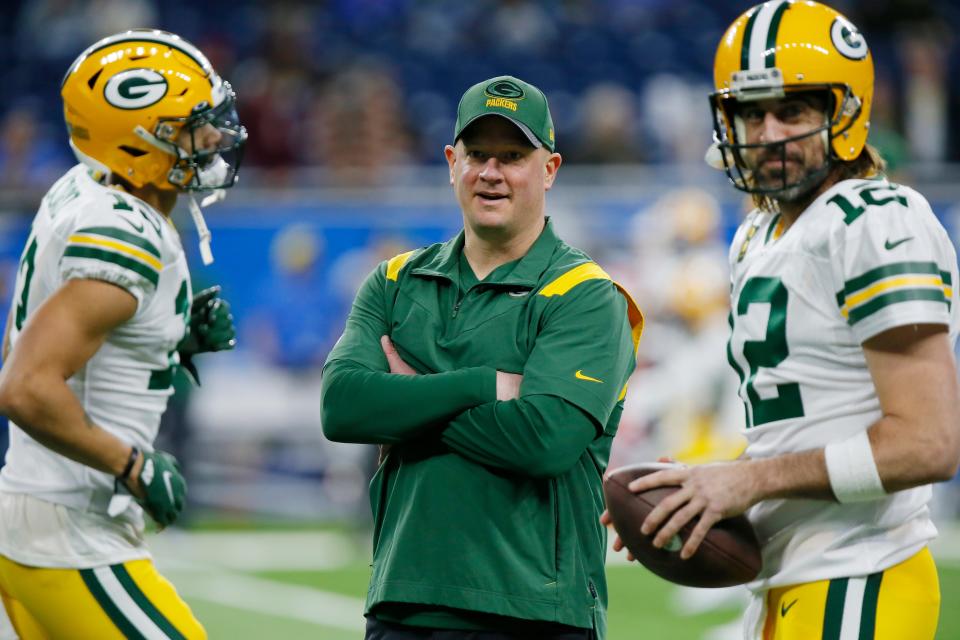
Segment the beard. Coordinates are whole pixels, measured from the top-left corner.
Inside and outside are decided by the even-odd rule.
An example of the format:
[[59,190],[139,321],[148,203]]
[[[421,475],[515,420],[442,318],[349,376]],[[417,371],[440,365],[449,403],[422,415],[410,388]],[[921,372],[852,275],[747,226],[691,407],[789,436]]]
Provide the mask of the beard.
[[791,203],[804,199],[818,186],[829,170],[829,163],[825,162],[815,168],[808,167],[802,154],[794,153],[784,153],[768,151],[759,156],[755,164],[757,168],[752,171],[757,186],[770,191],[770,196],[779,201]]

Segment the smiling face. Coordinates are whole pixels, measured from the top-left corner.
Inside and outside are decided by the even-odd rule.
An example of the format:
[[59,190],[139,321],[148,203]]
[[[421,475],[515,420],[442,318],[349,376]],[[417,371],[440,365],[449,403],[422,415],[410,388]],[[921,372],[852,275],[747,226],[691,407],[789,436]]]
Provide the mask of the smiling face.
[[449,167],[451,183],[463,213],[465,226],[469,232],[481,237],[506,240],[518,237],[535,228],[538,233],[543,223],[545,207],[545,192],[551,188],[561,161],[560,155],[532,145],[520,129],[507,119],[497,116],[484,116],[470,125],[454,146],[444,147]]
[[775,194],[777,199],[788,201],[798,198],[815,186],[805,183],[805,179],[822,168],[827,159],[826,135],[811,133],[828,125],[824,101],[818,96],[806,92],[781,98],[741,103],[737,110],[736,119],[745,143],[749,145],[763,145],[742,150],[741,154],[747,169],[751,171],[758,187],[765,190],[776,190],[788,185],[802,185]]

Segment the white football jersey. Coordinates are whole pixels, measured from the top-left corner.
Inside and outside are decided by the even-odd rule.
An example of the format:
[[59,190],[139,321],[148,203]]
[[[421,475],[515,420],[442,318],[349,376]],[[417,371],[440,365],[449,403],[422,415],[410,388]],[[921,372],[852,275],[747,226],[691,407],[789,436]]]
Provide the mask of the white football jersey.
[[[883,415],[861,345],[867,339],[893,327],[918,323],[947,324],[952,344],[958,332],[957,261],[953,244],[923,197],[912,189],[880,179],[859,179],[840,182],[816,199],[781,237],[777,237],[779,215],[754,210],[737,231],[731,249],[731,336],[727,358],[742,380],[738,390],[746,408],[747,456],[761,458],[822,447],[865,430]],[[894,565],[920,550],[937,533],[929,517],[930,486],[921,486],[866,503],[841,504],[819,500],[766,500],[748,512],[763,545],[763,571],[750,587],[757,590],[798,583],[874,573]]]
[[[138,306],[134,316],[111,333],[103,345],[67,383],[92,421],[124,441],[152,451],[161,416],[172,393],[172,377],[179,358],[175,348],[186,332],[192,295],[189,273],[179,236],[167,218],[133,195],[97,183],[80,164],[60,178],[42,200],[21,259],[10,319],[10,339],[13,350],[33,311],[70,279],[100,279],[122,287],[136,298]],[[114,490],[114,477],[61,456],[40,444],[11,422],[10,445],[0,477],[0,491],[25,494],[79,510],[105,515]],[[135,504],[119,518],[140,518]]]

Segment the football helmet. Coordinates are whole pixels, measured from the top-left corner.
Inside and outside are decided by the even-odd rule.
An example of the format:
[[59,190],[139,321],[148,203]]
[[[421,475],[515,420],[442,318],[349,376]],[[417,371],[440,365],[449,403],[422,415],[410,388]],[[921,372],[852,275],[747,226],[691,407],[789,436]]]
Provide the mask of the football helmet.
[[[734,186],[749,193],[776,197],[807,192],[822,181],[835,161],[849,161],[857,158],[866,145],[874,81],[873,60],[865,40],[855,26],[840,13],[820,3],[804,0],[772,0],[753,7],[737,18],[725,32],[717,50],[714,67],[715,92],[709,96],[714,119],[714,143],[707,155],[708,162],[724,169]],[[745,128],[738,115],[738,104],[747,101],[782,98],[789,92],[821,92],[826,97],[827,113],[823,126],[801,135],[780,141],[748,144],[745,139]],[[821,136],[826,150],[824,165],[789,184],[784,166],[782,184],[763,187],[758,184],[744,160],[744,152],[765,147],[780,156],[785,165],[787,144],[811,136]]]
[[[176,35],[160,30],[138,29],[109,36],[90,46],[71,65],[62,82],[61,92],[71,147],[81,161],[102,175],[111,172],[137,189],[149,183],[161,189],[192,191],[228,188],[235,183],[247,134],[236,113],[234,91],[216,73],[207,58],[193,45]],[[216,148],[204,148],[197,135],[210,124],[221,133]]]

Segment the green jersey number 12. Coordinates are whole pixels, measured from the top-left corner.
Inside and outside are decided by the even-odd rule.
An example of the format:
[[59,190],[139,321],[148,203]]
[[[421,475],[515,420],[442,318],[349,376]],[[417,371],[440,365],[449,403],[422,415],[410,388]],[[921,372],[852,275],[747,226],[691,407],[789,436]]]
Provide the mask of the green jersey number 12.
[[[764,340],[748,340],[744,343],[743,356],[750,368],[746,380],[746,391],[750,406],[747,418],[748,428],[780,420],[803,417],[804,411],[798,383],[776,384],[777,397],[761,398],[755,388],[755,380],[760,368],[774,368],[786,359],[789,354],[786,336],[786,319],[788,292],[779,277],[753,277],[746,282],[740,294],[735,311],[738,317],[745,315],[752,304],[769,304],[770,308]],[[732,356],[732,343],[728,348],[728,359],[743,383],[745,374]]]

